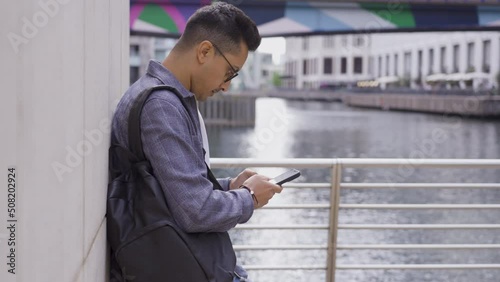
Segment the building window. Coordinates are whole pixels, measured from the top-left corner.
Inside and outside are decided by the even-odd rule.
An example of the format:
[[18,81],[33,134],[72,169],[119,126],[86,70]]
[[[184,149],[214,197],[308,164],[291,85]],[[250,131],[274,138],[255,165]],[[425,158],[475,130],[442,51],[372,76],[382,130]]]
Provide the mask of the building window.
[[130,45],[130,56],[139,56],[139,45]]
[[354,47],[359,47],[363,46],[365,41],[363,36],[362,35],[358,35],[354,37],[353,44]]
[[483,55],[482,68],[482,72],[486,73],[490,73],[490,69],[491,51],[491,42],[490,40],[486,40],[484,41],[483,42]]
[[348,45],[348,37],[345,35],[344,34],[341,38],[341,43],[342,47],[347,47]]
[[341,74],[346,74],[347,72],[347,59],[346,57],[342,57],[341,60]]
[[459,68],[459,55],[460,47],[458,44],[453,46],[453,71],[454,73],[458,73],[460,71]]
[[474,42],[473,44],[472,42],[467,44],[467,72],[474,72]]
[[411,75],[411,52],[406,52],[404,55],[404,73],[405,77],[410,77]]
[[418,52],[418,77],[420,78],[422,77],[423,69],[423,52],[424,51],[420,50]]
[[309,48],[309,37],[303,37],[302,41],[303,43],[302,47],[304,48],[301,48],[305,51],[307,51]]
[[139,74],[139,67],[135,66],[131,66],[130,69],[130,78],[129,76],[130,81],[130,85],[137,81],[138,80],[140,75]]
[[323,41],[323,46],[324,48],[328,48],[330,49],[334,47],[334,41],[335,37],[332,35],[328,35],[330,36],[324,36]]
[[370,57],[368,63],[368,74],[372,76],[374,76],[374,58],[372,57]]
[[362,72],[362,57],[354,57],[354,73],[357,74],[361,74]]
[[317,72],[317,59],[306,59],[308,60],[304,60],[305,67],[304,68],[304,73],[305,75],[309,75],[316,74]]
[[307,67],[308,67],[307,65],[308,61],[304,59],[303,62],[303,75],[306,75],[307,73]]
[[395,54],[394,57],[394,75],[397,76],[399,75],[399,71],[398,67],[399,61],[398,54]]
[[378,77],[382,77],[382,58],[380,55],[378,58]]
[[269,71],[267,70],[262,70],[262,75],[263,77],[267,77],[269,75]]
[[445,48],[444,46],[440,48],[440,72],[443,73],[447,73],[446,60],[446,46]]
[[331,58],[324,58],[323,67],[323,73],[326,74],[332,74],[333,72],[333,59]]
[[432,74],[433,73],[434,59],[434,49],[429,49],[429,61],[428,70],[428,74]]
[[270,64],[274,63],[272,61],[272,54],[261,54],[263,55],[259,56],[262,63],[265,64]]
[[390,62],[390,56],[388,55],[386,55],[386,65],[385,63],[386,67],[385,74],[387,76],[389,76]]

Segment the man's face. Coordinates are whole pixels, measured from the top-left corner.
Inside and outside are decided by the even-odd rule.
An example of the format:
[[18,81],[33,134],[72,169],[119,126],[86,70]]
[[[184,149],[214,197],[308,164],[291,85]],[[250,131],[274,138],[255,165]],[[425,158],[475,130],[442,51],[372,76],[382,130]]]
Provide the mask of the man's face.
[[231,79],[235,77],[246,61],[248,54],[248,50],[245,43],[240,43],[240,52],[236,54],[221,51],[219,47],[208,41],[205,41],[201,44],[205,44],[201,50],[203,58],[198,75],[196,80],[192,82],[192,91],[196,96],[197,100],[203,101],[221,91],[228,91],[231,82]]

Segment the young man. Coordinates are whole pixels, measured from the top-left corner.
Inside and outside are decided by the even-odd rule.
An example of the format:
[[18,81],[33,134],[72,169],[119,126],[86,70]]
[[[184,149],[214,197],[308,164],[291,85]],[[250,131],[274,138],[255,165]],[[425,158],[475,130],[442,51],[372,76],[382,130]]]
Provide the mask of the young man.
[[[141,134],[145,155],[152,165],[155,176],[162,187],[170,211],[179,227],[186,232],[192,233],[211,232],[226,232],[237,224],[246,222],[253,215],[253,210],[265,206],[275,193],[280,193],[282,188],[269,182],[267,177],[245,170],[233,179],[219,179],[224,191],[214,189],[207,176],[200,122],[197,109],[196,100],[203,101],[221,91],[227,91],[231,82],[245,62],[249,51],[254,51],[259,46],[261,39],[255,23],[237,8],[227,3],[218,2],[212,5],[201,8],[189,19],[184,33],[172,51],[162,63],[151,61],[146,74],[130,87],[122,98],[116,109],[112,127],[112,141],[128,147],[127,121],[131,106],[139,93],[145,89],[158,85],[171,85],[179,91],[187,107],[184,107],[179,98],[175,94],[165,90],[156,91],[149,97],[144,106],[141,117]],[[234,281],[247,281],[245,271],[236,265]]]

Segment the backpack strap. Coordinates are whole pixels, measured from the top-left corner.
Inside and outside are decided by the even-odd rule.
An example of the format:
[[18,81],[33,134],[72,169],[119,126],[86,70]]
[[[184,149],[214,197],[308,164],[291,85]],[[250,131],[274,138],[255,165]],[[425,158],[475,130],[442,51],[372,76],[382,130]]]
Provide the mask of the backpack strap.
[[214,185],[214,190],[222,190],[223,192],[223,189],[218,181],[214,175],[211,170],[206,163],[205,163],[207,170],[207,174],[208,178]]
[[142,142],[141,137],[140,117],[142,112],[143,107],[145,103],[148,98],[154,91],[159,90],[167,90],[173,92],[180,100],[183,105],[187,111],[187,107],[183,98],[176,88],[166,85],[159,85],[143,90],[136,99],[130,111],[128,122],[128,138],[129,146],[132,152],[137,158],[140,161],[145,161],[146,159],[144,155]]

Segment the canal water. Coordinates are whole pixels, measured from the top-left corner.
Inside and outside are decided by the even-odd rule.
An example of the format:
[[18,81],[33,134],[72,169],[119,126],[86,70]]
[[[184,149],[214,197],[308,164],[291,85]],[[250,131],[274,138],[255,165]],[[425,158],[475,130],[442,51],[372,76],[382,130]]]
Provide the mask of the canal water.
[[[468,119],[464,117],[350,108],[340,103],[291,101],[273,98],[259,98],[256,103],[256,123],[254,127],[239,128],[208,126],[211,158],[259,158],[263,159],[302,158],[467,158],[491,159],[500,158],[500,121],[484,119]],[[392,204],[449,204],[500,203],[500,189],[413,189],[397,190],[389,187],[382,189],[348,189],[341,192],[341,203]],[[337,264],[500,264],[500,249],[475,250],[342,250],[337,252]],[[500,224],[500,210],[361,210],[341,209],[339,219],[341,224]],[[500,244],[499,230],[340,230],[338,236],[339,244]],[[500,170],[444,169],[423,169],[416,166],[394,169],[343,169],[342,181],[348,183],[428,182],[459,183],[500,183]],[[500,270],[339,270],[336,275],[337,281],[500,281]],[[234,230],[230,233],[234,244],[275,245],[302,244],[326,244],[328,232],[321,230]],[[238,255],[241,265],[326,265],[326,250],[277,250],[239,251]],[[328,224],[329,211],[315,209],[293,210],[256,210],[248,224]],[[255,282],[283,281],[292,282],[324,282],[326,273],[322,270],[298,270],[290,271],[262,270],[249,272]],[[307,204],[328,203],[330,198],[329,189],[287,188],[280,194],[275,196],[269,204]],[[298,182],[330,182],[330,171],[320,169],[306,169]],[[219,177],[234,175],[242,169],[219,170],[214,170]],[[256,170],[271,177],[284,170],[279,168]]]

